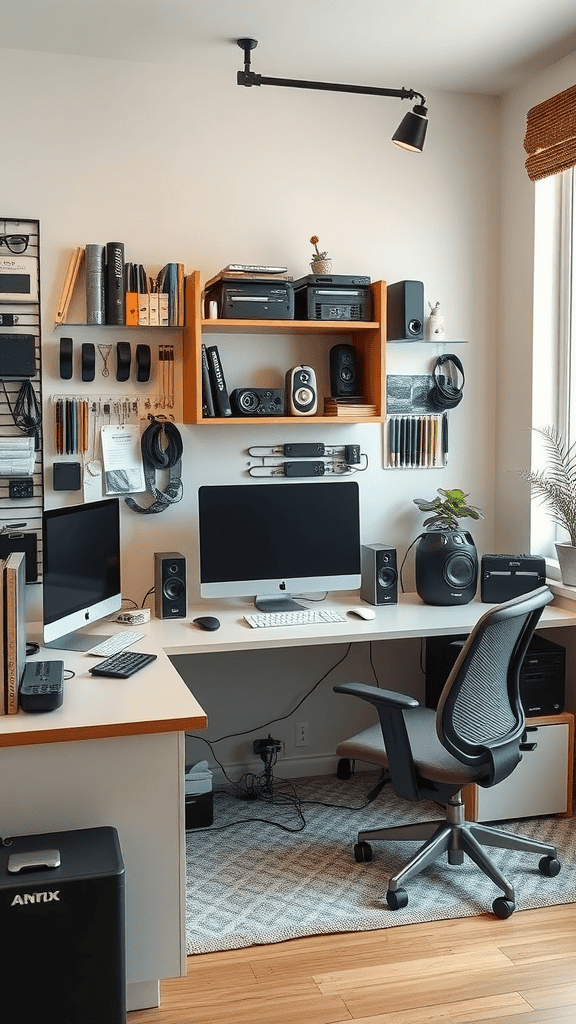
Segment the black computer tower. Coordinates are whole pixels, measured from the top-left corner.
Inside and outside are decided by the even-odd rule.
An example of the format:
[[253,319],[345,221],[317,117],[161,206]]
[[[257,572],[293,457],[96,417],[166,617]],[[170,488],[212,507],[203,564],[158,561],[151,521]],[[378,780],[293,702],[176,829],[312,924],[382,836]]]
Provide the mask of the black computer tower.
[[[520,694],[525,715],[535,716],[560,714],[565,708],[565,648],[539,635],[534,635],[524,658],[520,673]],[[427,707],[436,708],[444,685],[460,651],[466,635],[430,637],[426,639],[426,667],[425,702]]]
[[116,829],[109,827],[94,828],[13,838],[9,846],[0,846],[0,925],[3,937],[2,974],[6,999],[13,1005],[12,1016],[22,1022],[53,1021],[59,1024],[126,1024],[125,933],[125,895],[124,868]]

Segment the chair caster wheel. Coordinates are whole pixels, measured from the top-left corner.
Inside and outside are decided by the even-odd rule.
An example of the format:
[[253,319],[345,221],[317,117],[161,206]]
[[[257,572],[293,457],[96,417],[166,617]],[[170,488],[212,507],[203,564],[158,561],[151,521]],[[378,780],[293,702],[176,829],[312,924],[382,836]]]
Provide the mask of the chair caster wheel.
[[350,779],[352,774],[352,763],[350,759],[346,758],[341,758],[338,762],[337,766],[337,770],[336,774],[338,779],[346,780]]
[[386,894],[386,900],[388,905],[391,910],[398,910],[406,907],[408,903],[408,894],[402,887],[394,891],[388,890]]
[[358,862],[368,862],[372,861],[372,848],[368,842],[362,842],[355,844],[354,849],[355,860]]
[[499,897],[494,900],[492,907],[494,914],[501,919],[507,919],[512,915],[516,908],[516,906],[514,902],[503,897]]
[[561,863],[556,858],[547,856],[541,859],[539,863],[539,869],[542,874],[551,877],[557,876],[561,869]]

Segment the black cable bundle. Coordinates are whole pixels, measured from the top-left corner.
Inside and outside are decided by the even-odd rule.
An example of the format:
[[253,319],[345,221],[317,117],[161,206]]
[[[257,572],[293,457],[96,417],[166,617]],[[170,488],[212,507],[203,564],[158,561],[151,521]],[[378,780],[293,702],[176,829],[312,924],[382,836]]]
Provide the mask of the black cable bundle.
[[[182,439],[179,430],[171,421],[154,419],[142,434],[141,445],[144,471],[147,487],[154,499],[153,504],[146,508],[141,507],[130,497],[125,498],[125,502],[133,511],[143,514],[155,514],[163,511],[175,502],[181,500],[183,490],[181,476],[181,460],[183,449]],[[164,493],[155,484],[156,470],[169,470],[169,481]]]
[[30,380],[26,379],[22,383],[17,396],[14,409],[11,405],[3,380],[2,385],[9,409],[15,424],[22,433],[27,436],[35,436],[35,450],[39,450],[39,436],[42,419],[41,409],[32,384]]
[[[463,367],[459,358],[453,354],[446,354],[437,359],[433,372],[434,383],[429,395],[430,401],[434,408],[442,411],[454,408],[462,401],[465,379]],[[462,382],[459,387],[453,382],[451,378],[439,373],[445,363],[452,363],[461,374]]]

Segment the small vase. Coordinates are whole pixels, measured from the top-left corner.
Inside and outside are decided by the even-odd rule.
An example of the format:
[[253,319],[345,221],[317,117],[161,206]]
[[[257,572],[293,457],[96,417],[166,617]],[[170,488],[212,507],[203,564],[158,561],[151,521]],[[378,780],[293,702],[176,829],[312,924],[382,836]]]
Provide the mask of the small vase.
[[310,265],[313,274],[319,275],[324,274],[330,274],[332,271],[332,259],[325,259],[323,260],[312,261]]
[[556,543],[555,545],[559,562],[562,581],[565,585],[576,586],[576,546],[566,543]]

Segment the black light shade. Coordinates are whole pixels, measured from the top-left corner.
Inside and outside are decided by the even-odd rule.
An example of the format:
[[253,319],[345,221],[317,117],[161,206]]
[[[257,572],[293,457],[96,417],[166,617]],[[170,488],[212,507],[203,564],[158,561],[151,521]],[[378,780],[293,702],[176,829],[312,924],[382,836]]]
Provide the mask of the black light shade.
[[422,105],[416,105],[411,112],[406,114],[392,137],[392,141],[399,146],[407,150],[421,152],[423,148],[428,124],[427,113],[427,108]]

